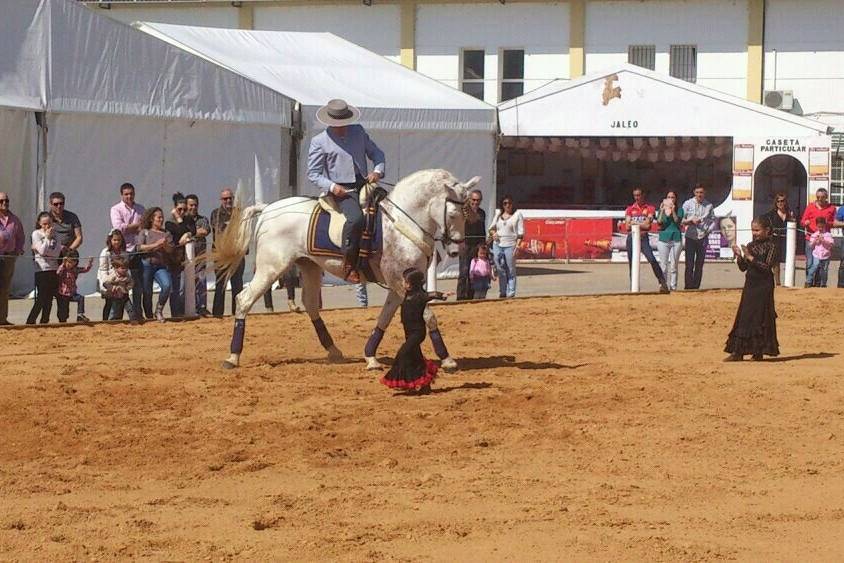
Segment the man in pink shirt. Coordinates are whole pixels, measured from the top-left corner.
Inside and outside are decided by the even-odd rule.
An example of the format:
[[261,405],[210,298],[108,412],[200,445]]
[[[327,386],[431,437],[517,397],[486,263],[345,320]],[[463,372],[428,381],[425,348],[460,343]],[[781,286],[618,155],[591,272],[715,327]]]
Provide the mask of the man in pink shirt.
[[[136,253],[136,239],[142,228],[142,218],[145,210],[143,206],[135,203],[135,189],[133,185],[127,182],[120,186],[121,201],[113,206],[110,211],[110,215],[112,227],[121,231],[126,242],[126,249],[129,254],[129,266],[133,281],[132,298],[133,320],[139,320],[143,318],[141,314],[142,289],[143,285],[141,261],[140,255]],[[153,312],[149,311],[146,315],[151,318]]]
[[0,192],[0,325],[10,325],[8,318],[8,302],[16,261],[23,253],[25,237],[23,227],[18,217],[11,213],[9,196],[5,192]]
[[817,230],[817,219],[822,216],[825,220],[827,225],[834,225],[836,207],[828,202],[829,195],[827,189],[821,188],[816,191],[816,201],[808,205],[804,211],[800,222],[803,229],[805,229],[806,248],[805,252],[806,260],[806,269],[807,273],[813,267],[815,260],[808,242],[810,241],[811,237]]

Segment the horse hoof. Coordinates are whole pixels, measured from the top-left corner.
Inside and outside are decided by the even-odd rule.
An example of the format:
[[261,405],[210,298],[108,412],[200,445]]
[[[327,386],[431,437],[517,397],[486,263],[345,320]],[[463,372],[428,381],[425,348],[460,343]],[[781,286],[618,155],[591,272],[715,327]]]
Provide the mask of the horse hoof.
[[342,352],[336,347],[332,347],[328,352],[328,361],[332,363],[338,363],[344,361],[345,358]]
[[441,361],[441,367],[444,371],[449,372],[457,371],[458,367],[457,362],[449,356]]
[[367,363],[366,370],[369,371],[378,371],[383,370],[385,366],[379,362],[376,358],[372,357],[366,357],[365,359]]
[[237,366],[231,362],[227,360],[221,363],[222,370],[223,369],[228,370],[235,369]]

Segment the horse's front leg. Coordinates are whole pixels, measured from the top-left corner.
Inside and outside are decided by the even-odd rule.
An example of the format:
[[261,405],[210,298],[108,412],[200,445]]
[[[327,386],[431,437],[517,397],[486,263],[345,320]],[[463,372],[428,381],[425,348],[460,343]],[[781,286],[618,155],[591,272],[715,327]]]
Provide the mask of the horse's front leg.
[[394,317],[395,313],[402,301],[402,297],[394,290],[390,290],[378,318],[376,326],[373,330],[365,346],[364,355],[367,364],[366,370],[380,370],[385,367],[376,358],[377,351],[386,330]]
[[430,306],[427,306],[424,313],[424,317],[429,333],[430,338],[435,352],[441,360],[441,367],[446,371],[453,371],[457,370],[457,363],[450,355],[438,327],[438,323],[435,315]]

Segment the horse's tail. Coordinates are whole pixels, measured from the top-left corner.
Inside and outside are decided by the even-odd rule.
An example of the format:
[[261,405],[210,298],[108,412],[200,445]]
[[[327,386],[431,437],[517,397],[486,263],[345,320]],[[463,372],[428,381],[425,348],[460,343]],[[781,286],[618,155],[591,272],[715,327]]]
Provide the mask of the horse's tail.
[[211,255],[214,263],[215,270],[221,271],[227,279],[234,272],[247,252],[253,234],[254,221],[267,205],[263,204],[257,204],[243,209],[233,207],[229,224],[225,231],[214,239],[214,248]]

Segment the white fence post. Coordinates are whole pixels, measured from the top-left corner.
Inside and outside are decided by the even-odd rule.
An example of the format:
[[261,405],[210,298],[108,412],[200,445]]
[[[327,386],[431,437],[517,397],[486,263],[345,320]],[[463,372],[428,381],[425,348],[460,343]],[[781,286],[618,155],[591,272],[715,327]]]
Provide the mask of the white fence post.
[[786,227],[786,244],[785,267],[785,277],[782,284],[786,287],[794,287],[795,277],[796,236],[797,232],[795,221],[788,221]]
[[436,242],[433,247],[433,253],[428,267],[427,274],[427,291],[432,292],[437,291],[437,279],[436,275],[437,265],[437,253]]
[[631,293],[636,293],[640,291],[640,272],[641,236],[641,227],[638,223],[631,226],[631,235],[632,241],[630,262],[631,260],[631,289],[630,287]]
[[195,257],[195,241],[190,241],[185,245],[186,255],[186,262],[184,268],[184,315],[189,318],[196,316],[196,280]]

